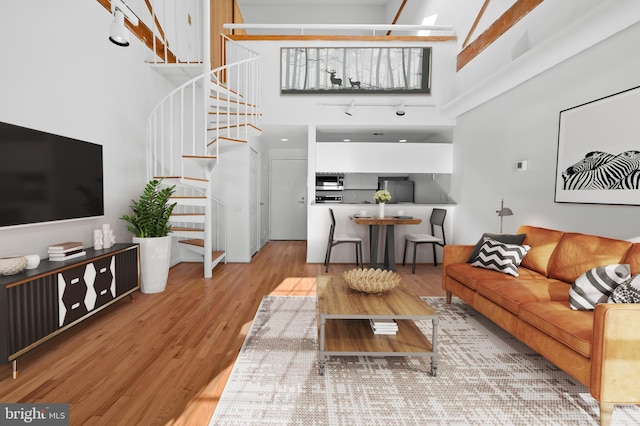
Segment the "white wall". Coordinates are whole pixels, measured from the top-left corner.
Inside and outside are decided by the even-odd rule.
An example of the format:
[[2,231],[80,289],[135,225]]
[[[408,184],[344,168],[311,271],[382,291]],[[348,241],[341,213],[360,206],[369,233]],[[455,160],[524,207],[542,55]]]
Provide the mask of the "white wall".
[[[458,117],[454,135],[454,171],[452,177],[452,195],[458,203],[453,241],[459,243],[474,243],[484,231],[498,232],[499,222],[496,212],[503,197],[506,205],[514,210],[515,215],[504,219],[504,232],[514,232],[521,223],[570,231],[590,233],[617,238],[628,238],[640,235],[639,207],[554,203],[554,185],[558,136],[559,111],[640,85],[640,58],[637,54],[637,42],[640,38],[640,24],[636,24],[494,99]],[[515,171],[515,162],[525,159],[529,160],[529,171]]]
[[117,47],[108,40],[108,30],[111,19],[110,13],[96,1],[70,0],[63,2],[34,0],[27,2],[10,2],[3,4],[0,16],[0,52],[2,64],[0,68],[0,120],[10,123],[103,145],[105,209],[105,218],[13,228],[0,228],[0,256],[34,254],[46,257],[47,245],[68,240],[82,241],[87,246],[93,246],[91,230],[109,222],[115,230],[117,242],[131,242],[131,235],[119,217],[128,211],[130,200],[138,196],[145,182],[144,144],[146,119],[151,108],[161,96],[169,91],[169,83],[149,68],[145,61],[148,49],[132,35],[129,48]]
[[[263,107],[262,125],[292,125],[316,123],[342,125],[431,125],[451,124],[452,120],[443,118],[436,108],[412,109],[403,117],[399,117],[394,114],[393,106],[403,101],[407,104],[440,105],[452,97],[455,62],[455,46],[452,42],[433,43],[432,95],[379,95],[365,94],[357,95],[357,91],[345,90],[345,94],[335,95],[280,95],[280,47],[374,47],[385,46],[380,43],[347,42],[295,41],[279,42],[266,41],[241,42],[243,46],[261,53],[262,84],[261,103]],[[388,105],[390,109],[378,108],[356,107],[356,113],[350,118],[343,111],[353,100],[358,104],[377,105]],[[406,46],[425,46],[424,43],[411,43]]]
[[[364,7],[360,4],[350,4],[344,1],[341,5],[329,4],[324,7],[309,6],[305,1],[300,5],[294,5],[292,1],[287,6],[286,12],[282,13],[282,8],[269,5],[260,5],[256,2],[246,3],[239,1],[244,22],[250,23],[299,24],[303,18],[305,24],[324,24],[328,23],[339,24],[378,23],[384,23],[385,11],[382,6],[376,7],[369,6]],[[299,30],[286,32],[277,30],[277,34],[300,34]],[[306,30],[304,34],[318,34],[323,32]],[[260,34],[266,34],[270,31],[260,30]],[[247,33],[252,34],[251,29]]]

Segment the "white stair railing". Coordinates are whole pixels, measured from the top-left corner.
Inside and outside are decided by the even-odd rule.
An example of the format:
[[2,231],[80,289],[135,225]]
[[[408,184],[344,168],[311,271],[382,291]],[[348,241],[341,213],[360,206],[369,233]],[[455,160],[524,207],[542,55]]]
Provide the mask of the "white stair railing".
[[[203,250],[206,278],[211,276],[211,252],[219,246],[222,237],[226,250],[226,208],[220,200],[213,201],[211,195],[212,185],[221,185],[225,182],[211,182],[211,171],[221,159],[225,149],[235,146],[247,146],[250,132],[259,130],[260,56],[225,37],[225,49],[226,65],[198,76],[184,83],[165,96],[152,111],[147,122],[147,177],[168,179],[167,184],[177,183],[185,197],[179,204],[180,209],[188,209],[194,190],[201,194],[200,199],[192,201],[205,216]],[[223,231],[211,222],[219,216],[221,207],[224,211]],[[174,233],[179,237],[188,238],[189,229]],[[207,199],[203,204],[202,195]]]
[[210,5],[209,1],[186,2],[182,0],[150,0],[152,20],[153,42],[152,52],[156,52],[157,40],[161,40],[164,47],[164,53],[161,57],[154,55],[151,62],[156,65],[172,63],[167,61],[169,51],[175,55],[177,63],[186,64],[206,64],[209,68],[210,60],[209,43],[202,42],[209,39],[210,29]]
[[[209,121],[209,136],[214,140],[228,138],[237,141],[248,141],[249,134],[254,130],[258,130],[261,117],[258,106],[260,102],[260,86],[261,66],[260,55],[256,52],[246,48],[221,34],[223,41],[223,55],[226,64],[212,71],[211,85],[212,115],[213,119]],[[223,144],[217,144],[216,149],[218,154]]]

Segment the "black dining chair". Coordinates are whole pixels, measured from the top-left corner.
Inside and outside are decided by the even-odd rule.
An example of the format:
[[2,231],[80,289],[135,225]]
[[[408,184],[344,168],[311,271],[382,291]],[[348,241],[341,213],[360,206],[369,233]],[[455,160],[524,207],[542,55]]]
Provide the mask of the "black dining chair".
[[336,223],[333,209],[329,208],[331,222],[325,259],[325,272],[329,272],[328,271],[332,248],[337,245],[345,243],[350,243],[355,244],[356,258],[356,267],[360,266],[361,268],[363,262],[362,255],[362,240],[359,236],[344,234],[335,234]]
[[[446,240],[444,228],[444,223],[447,211],[446,209],[434,208],[431,213],[430,220],[431,234],[409,234],[405,235],[405,241],[403,259],[402,265],[405,265],[407,247],[409,243],[413,243],[412,273],[415,274],[416,258],[417,246],[421,244],[432,244],[433,252],[434,266],[437,266],[436,245],[443,247],[446,245]],[[441,237],[436,236],[435,230],[436,226],[440,228],[440,233]]]

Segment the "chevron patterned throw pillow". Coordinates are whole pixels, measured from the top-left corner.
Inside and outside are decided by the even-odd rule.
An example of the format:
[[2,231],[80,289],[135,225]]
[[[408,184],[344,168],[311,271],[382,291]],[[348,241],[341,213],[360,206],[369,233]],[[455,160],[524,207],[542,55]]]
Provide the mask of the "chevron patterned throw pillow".
[[515,276],[519,276],[518,267],[525,256],[530,249],[529,245],[519,245],[503,243],[493,239],[485,237],[485,240],[480,249],[475,261],[471,263],[472,266],[490,269]]
[[626,264],[611,264],[613,265],[600,266],[592,269],[586,272],[576,279],[569,291],[569,304],[572,309],[577,310],[594,310],[597,303],[606,303],[615,288],[626,281],[630,278],[630,265]]
[[636,274],[615,288],[612,293],[608,300],[608,303],[640,303],[640,274]]

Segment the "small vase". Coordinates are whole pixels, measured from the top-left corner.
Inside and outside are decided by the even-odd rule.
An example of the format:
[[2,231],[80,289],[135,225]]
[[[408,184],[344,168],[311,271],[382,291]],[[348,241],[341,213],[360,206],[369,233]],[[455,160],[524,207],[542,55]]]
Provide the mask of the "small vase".
[[379,203],[378,205],[379,213],[378,211],[379,215],[378,213],[379,218],[384,218],[385,216],[385,203]]

